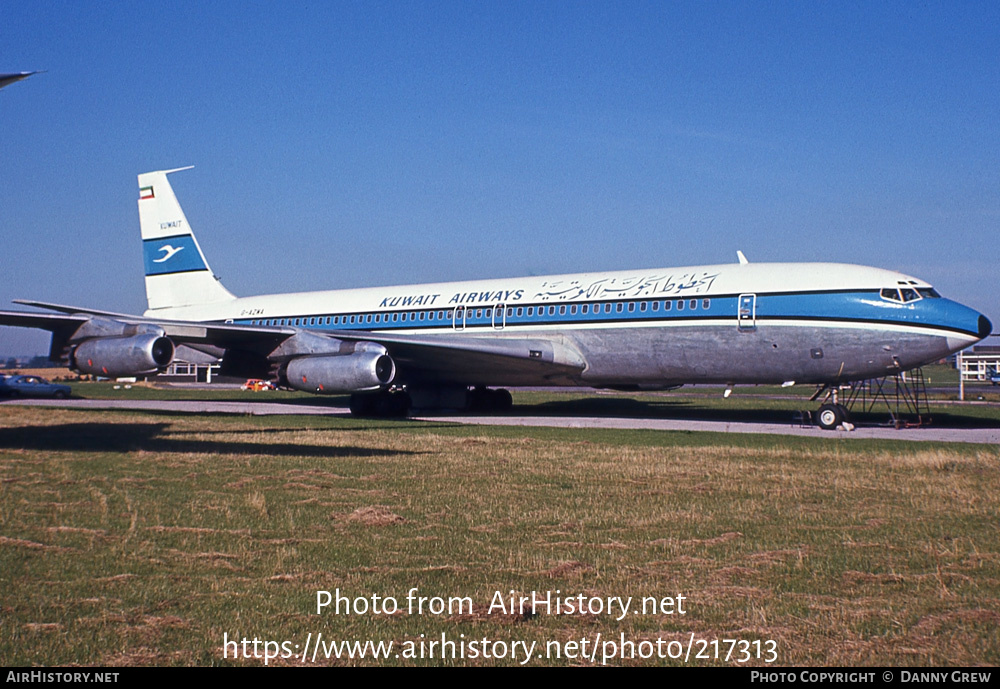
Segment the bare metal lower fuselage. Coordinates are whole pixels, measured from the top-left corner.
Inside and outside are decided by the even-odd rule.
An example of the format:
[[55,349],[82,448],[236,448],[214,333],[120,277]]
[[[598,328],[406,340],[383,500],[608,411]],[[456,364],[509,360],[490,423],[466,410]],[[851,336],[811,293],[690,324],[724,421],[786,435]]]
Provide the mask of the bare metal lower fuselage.
[[[898,373],[942,359],[954,351],[956,340],[943,334],[845,326],[783,325],[762,325],[751,331],[741,331],[734,324],[573,330],[549,330],[542,336],[577,351],[587,366],[580,374],[513,371],[497,367],[472,374],[440,375],[431,380],[401,363],[398,381],[422,384],[432,383],[515,387],[535,385],[641,388],[669,387],[684,384],[779,384],[787,382],[825,384],[867,379]],[[489,333],[490,339],[524,337],[524,332]]]

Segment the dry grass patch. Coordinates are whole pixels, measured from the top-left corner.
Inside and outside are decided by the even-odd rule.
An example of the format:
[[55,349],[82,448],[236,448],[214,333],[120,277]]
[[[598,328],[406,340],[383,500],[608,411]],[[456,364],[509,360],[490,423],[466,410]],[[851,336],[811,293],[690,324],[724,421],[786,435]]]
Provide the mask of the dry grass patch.
[[0,536],[0,546],[34,549],[48,551],[66,551],[72,549],[35,542],[23,539],[11,538]]
[[359,507],[346,517],[346,521],[359,523],[369,526],[385,526],[405,523],[407,520],[391,511],[389,507],[382,505]]

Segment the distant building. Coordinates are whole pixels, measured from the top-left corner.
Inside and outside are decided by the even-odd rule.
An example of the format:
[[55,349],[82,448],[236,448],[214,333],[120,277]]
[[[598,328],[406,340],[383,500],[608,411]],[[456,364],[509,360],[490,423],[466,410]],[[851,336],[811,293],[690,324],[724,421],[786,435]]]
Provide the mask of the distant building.
[[165,372],[158,375],[156,380],[166,380],[174,382],[187,382],[210,383],[218,376],[219,364],[194,363],[179,361],[175,361],[170,364]]
[[991,377],[1000,372],[1000,345],[979,345],[959,353],[956,359],[956,366],[959,370],[963,381],[989,381]]

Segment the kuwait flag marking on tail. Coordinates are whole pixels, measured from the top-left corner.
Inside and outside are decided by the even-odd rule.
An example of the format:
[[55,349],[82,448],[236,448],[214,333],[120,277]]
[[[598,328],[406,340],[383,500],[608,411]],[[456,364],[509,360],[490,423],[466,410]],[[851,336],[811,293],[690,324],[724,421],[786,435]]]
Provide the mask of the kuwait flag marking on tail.
[[148,199],[154,197],[153,186],[144,187],[140,188],[140,199]]

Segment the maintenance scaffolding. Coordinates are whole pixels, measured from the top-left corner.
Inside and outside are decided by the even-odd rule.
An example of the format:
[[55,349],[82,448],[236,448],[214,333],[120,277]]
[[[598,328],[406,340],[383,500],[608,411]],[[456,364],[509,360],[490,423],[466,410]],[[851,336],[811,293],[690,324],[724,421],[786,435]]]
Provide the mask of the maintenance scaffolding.
[[821,387],[811,399],[822,399],[822,404],[832,404],[844,408],[844,418],[855,412],[870,414],[880,413],[883,407],[888,414],[888,422],[877,425],[892,426],[898,429],[924,426],[932,423],[925,378],[921,367],[889,376],[861,381],[846,385]]

